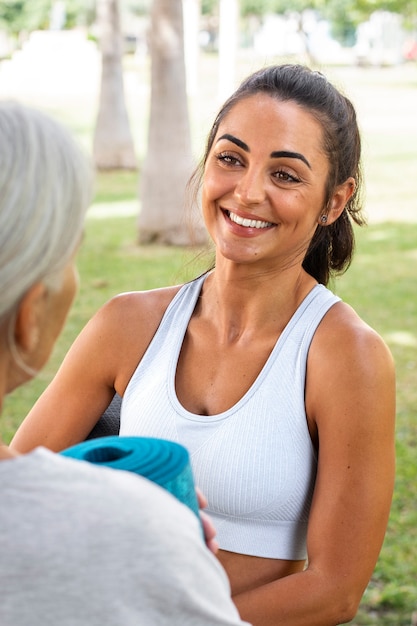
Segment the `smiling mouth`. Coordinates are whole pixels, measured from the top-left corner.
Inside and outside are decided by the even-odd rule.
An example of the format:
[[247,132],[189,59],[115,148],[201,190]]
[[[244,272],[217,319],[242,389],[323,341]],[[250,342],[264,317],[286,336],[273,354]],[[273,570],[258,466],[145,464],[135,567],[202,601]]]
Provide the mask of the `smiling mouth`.
[[263,229],[268,228],[275,225],[273,223],[259,220],[255,220],[251,219],[243,218],[229,211],[225,211],[230,220],[239,225],[244,227],[251,228]]

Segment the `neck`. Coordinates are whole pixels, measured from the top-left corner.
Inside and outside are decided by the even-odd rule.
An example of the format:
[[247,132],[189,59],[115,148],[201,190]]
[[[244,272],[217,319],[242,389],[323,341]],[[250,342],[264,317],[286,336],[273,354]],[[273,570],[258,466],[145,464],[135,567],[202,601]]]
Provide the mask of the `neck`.
[[254,333],[258,338],[262,333],[281,332],[298,307],[317,282],[302,270],[298,275],[284,276],[262,275],[246,277],[232,272],[226,273],[221,272],[216,269],[205,284],[199,305],[200,313],[208,319],[216,320],[216,326],[220,335],[227,337],[240,337],[244,335],[250,338]]

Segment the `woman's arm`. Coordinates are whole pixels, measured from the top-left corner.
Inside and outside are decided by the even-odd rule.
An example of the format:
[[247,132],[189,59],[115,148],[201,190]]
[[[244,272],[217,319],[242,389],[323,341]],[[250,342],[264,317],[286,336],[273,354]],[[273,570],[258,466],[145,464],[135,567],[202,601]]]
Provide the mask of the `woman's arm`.
[[306,391],[306,406],[313,437],[317,436],[319,451],[318,471],[307,536],[308,564],[305,570],[235,597],[235,601],[242,617],[256,626],[330,626],[345,623],[354,617],[379,555],[387,524],[393,491],[395,467],[394,435],[395,413],[395,378],[392,358],[382,339],[368,327],[344,304],[334,306],[318,329],[310,351]]
[[39,445],[58,451],[85,439],[111,400],[116,390],[121,396],[137,365],[147,348],[170,301],[178,288],[169,288],[144,292],[133,292],[117,296],[104,305],[87,324],[71,347],[55,377],[24,420],[12,440],[11,447],[21,452],[26,452]]

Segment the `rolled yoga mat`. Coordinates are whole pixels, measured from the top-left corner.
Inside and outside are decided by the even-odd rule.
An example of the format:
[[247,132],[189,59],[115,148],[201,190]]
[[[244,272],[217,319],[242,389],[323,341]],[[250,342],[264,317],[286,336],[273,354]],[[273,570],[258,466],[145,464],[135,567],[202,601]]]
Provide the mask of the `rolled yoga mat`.
[[62,451],[62,455],[108,467],[132,472],[142,476],[164,488],[186,505],[200,518],[199,509],[188,452],[181,444],[161,439],[141,437],[128,437],[115,435],[85,441]]

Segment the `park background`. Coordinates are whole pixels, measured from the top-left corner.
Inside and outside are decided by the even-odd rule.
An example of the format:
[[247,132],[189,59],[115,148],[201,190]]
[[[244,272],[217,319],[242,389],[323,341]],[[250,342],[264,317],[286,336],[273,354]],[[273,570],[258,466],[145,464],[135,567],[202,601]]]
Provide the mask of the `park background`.
[[[319,45],[307,51],[294,26],[294,15],[273,12],[244,19],[240,10],[232,64],[225,68],[218,45],[219,13],[212,1],[212,14],[200,15],[200,46],[186,62],[188,75],[187,98],[192,154],[196,162],[202,154],[205,139],[219,104],[226,95],[224,69],[229,72],[226,86],[231,92],[243,76],[258,68],[273,62],[305,62],[324,73],[351,98],[356,107],[363,138],[366,197],[365,207],[369,225],[357,232],[357,251],[351,268],[331,285],[334,290],[357,310],[360,315],[384,337],[393,352],[397,368],[397,476],[393,505],[385,543],[371,582],[352,625],[411,626],[417,625],[417,378],[417,64],[411,49],[416,30],[410,17],[413,2],[398,4],[399,13],[379,11],[360,24],[373,24],[377,31],[366,47],[351,25],[343,43],[332,37],[331,24],[321,18],[317,3],[312,0],[308,24],[319,24]],[[126,3],[120,2],[120,27],[123,43],[121,57],[124,101],[135,154],[135,167],[97,169],[95,197],[87,217],[86,236],[79,255],[80,291],[64,332],[47,367],[37,379],[7,398],[0,423],[0,434],[8,442],[20,421],[50,380],[68,348],[84,324],[105,301],[117,293],[134,289],[146,289],[180,282],[197,274],[206,264],[205,247],[138,243],[138,219],[141,208],[141,178],[148,148],[151,88],[151,56],[146,37],[151,24],[150,3],[144,3],[138,16],[126,12]],[[0,98],[11,98],[39,107],[69,126],[92,156],[100,99],[102,72],[102,52],[95,25],[77,24],[65,29],[65,3],[55,3],[54,24],[47,22],[42,29],[11,35],[0,18]],[[161,165],[157,177],[163,178],[167,171]],[[384,33],[381,24],[389,25]]]

